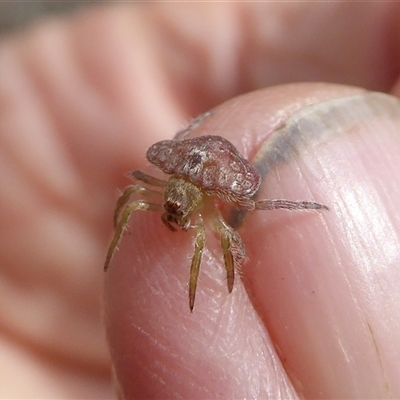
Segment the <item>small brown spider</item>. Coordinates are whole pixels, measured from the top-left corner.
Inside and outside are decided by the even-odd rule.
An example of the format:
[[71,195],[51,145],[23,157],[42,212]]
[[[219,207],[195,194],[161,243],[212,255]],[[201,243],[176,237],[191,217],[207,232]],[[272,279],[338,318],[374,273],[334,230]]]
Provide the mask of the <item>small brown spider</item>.
[[[140,171],[130,172],[130,178],[148,185],[161,188],[161,191],[150,189],[139,183],[126,187],[117,202],[114,214],[115,232],[107,253],[104,269],[106,271],[130,217],[132,212],[137,210],[162,211],[161,220],[171,231],[195,229],[196,233],[194,254],[191,262],[189,286],[189,307],[193,312],[199,270],[205,241],[204,219],[220,235],[229,293],[233,290],[235,268],[239,267],[245,260],[245,249],[239,234],[225,222],[219,210],[221,203],[228,203],[244,210],[263,210],[286,209],[290,210],[309,209],[315,210],[319,209],[328,210],[326,206],[315,202],[305,201],[293,201],[280,199],[255,201],[251,198],[257,193],[261,183],[260,174],[238,151],[230,142],[222,137],[209,135],[181,140],[166,140],[155,143],[147,150],[147,159],[171,177],[165,181],[148,175]],[[158,204],[145,200],[137,200],[128,204],[131,194],[138,194],[158,200]]]

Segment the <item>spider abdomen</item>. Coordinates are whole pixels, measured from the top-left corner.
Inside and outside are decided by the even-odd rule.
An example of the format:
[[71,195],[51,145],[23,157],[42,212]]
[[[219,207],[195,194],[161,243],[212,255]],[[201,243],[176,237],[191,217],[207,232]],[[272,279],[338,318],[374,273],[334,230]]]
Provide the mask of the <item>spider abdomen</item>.
[[248,200],[257,192],[261,183],[261,178],[258,172],[237,150],[229,141],[219,136],[202,136],[183,140],[165,140],[154,144],[147,151],[147,159],[165,173],[172,174],[186,178],[203,189],[209,195],[232,201]]

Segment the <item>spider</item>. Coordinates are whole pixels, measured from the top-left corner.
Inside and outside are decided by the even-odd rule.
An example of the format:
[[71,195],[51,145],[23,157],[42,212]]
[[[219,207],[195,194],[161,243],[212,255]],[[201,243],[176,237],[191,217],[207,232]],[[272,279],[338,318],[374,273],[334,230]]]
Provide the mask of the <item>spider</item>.
[[[115,232],[107,253],[104,269],[106,271],[133,211],[140,210],[162,212],[161,219],[168,229],[175,231],[180,228],[184,231],[195,230],[194,254],[191,260],[189,286],[189,309],[193,311],[198,278],[202,255],[205,244],[205,220],[219,234],[227,277],[228,292],[232,292],[235,275],[235,270],[243,264],[246,259],[244,245],[239,235],[222,217],[220,209],[222,203],[227,203],[245,211],[282,209],[293,210],[307,209],[312,210],[329,210],[326,205],[309,201],[294,201],[279,199],[254,200],[253,196],[257,193],[261,183],[261,175],[239,152],[231,142],[222,137],[209,135],[180,140],[166,140],[155,143],[147,151],[147,159],[166,174],[170,175],[168,180],[159,179],[139,171],[133,171],[129,175],[136,183],[126,187],[118,199],[114,213],[114,222]],[[132,194],[138,194],[157,201],[153,202],[141,199],[128,203]]]

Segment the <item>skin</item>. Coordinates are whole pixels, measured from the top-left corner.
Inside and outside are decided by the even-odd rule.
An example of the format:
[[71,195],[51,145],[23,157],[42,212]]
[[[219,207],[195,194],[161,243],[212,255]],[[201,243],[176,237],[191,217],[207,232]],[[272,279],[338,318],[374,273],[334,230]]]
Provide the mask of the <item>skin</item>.
[[[359,115],[359,121],[345,122],[315,146],[311,140],[296,158],[290,158],[266,175],[260,197],[314,200],[329,205],[330,213],[291,213],[287,211],[263,211],[247,216],[239,230],[249,258],[230,296],[227,292],[219,240],[208,231],[193,314],[187,307],[188,260],[193,253],[193,236],[184,232],[169,233],[157,213],[136,213],[105,277],[101,271],[112,230],[112,212],[117,196],[116,188],[129,184],[124,174],[137,168],[152,174],[143,155],[151,143],[171,137],[190,118],[213,107],[216,112],[190,134],[220,134],[231,140],[246,157],[253,159],[263,142],[288,118],[308,105],[365,93],[352,85],[399,95],[399,6],[395,3],[220,4],[171,4],[137,7],[128,5],[90,10],[65,20],[48,21],[0,42],[0,165],[1,177],[0,284],[1,374],[0,397],[61,398],[113,398],[116,389],[127,398],[279,398],[379,398],[400,398],[399,303],[399,192],[398,156],[400,148],[398,114],[383,100],[380,114]],[[299,81],[339,82],[342,86],[321,83],[270,87],[279,84]],[[231,97],[260,88],[264,89],[216,106]],[[110,380],[111,360],[115,379]]]

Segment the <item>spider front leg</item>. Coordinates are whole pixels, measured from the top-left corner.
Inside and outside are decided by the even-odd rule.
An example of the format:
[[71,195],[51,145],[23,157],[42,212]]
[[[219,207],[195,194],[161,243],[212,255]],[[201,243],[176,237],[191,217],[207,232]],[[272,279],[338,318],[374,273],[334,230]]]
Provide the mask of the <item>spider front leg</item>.
[[245,262],[246,258],[244,245],[240,236],[232,227],[228,225],[219,213],[213,224],[215,230],[217,230],[220,235],[225,267],[227,275],[227,284],[229,294],[233,289],[235,274],[235,269],[237,269]]
[[272,210],[279,209],[298,210],[302,210],[306,209],[311,210],[325,210],[329,211],[328,207],[322,204],[316,202],[306,201],[295,201],[280,199],[276,199],[272,200],[261,200],[255,202],[255,210]]
[[121,194],[118,199],[115,207],[113,220],[114,224],[114,228],[116,228],[118,223],[118,219],[120,215],[121,211],[127,204],[132,194],[141,194],[141,195],[160,200],[163,198],[163,194],[160,192],[146,188],[146,187],[137,184],[135,185],[131,185],[127,186]]
[[203,222],[200,217],[195,227],[196,231],[195,248],[194,254],[192,260],[190,269],[189,290],[189,303],[190,311],[192,312],[194,307],[195,297],[200,266],[201,262],[202,255],[205,243],[205,230]]
[[[116,227],[118,222],[118,218],[122,209],[126,206],[132,194],[141,194],[148,197],[158,199],[162,199],[163,195],[162,193],[155,190],[150,189],[138,184],[130,185],[126,187],[119,197],[116,204],[114,212],[114,227]],[[156,178],[143,172],[139,170],[135,170],[127,175],[134,180],[141,181],[152,186],[161,187],[165,187],[166,181]]]
[[107,271],[110,262],[115,252],[117,246],[121,239],[123,232],[127,225],[129,219],[133,211],[139,210],[150,211],[163,211],[163,206],[159,204],[150,203],[144,200],[137,200],[127,205],[122,212],[121,217],[119,221],[116,226],[113,238],[108,249],[108,250],[104,267],[104,271]]
[[223,230],[220,232],[221,238],[221,246],[223,253],[225,268],[226,268],[227,278],[228,291],[230,294],[233,289],[234,280],[235,274],[235,268],[233,255],[231,251],[231,241],[229,231]]

